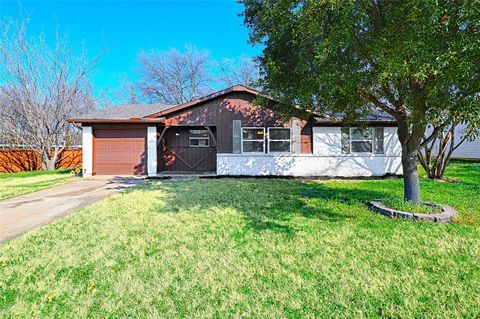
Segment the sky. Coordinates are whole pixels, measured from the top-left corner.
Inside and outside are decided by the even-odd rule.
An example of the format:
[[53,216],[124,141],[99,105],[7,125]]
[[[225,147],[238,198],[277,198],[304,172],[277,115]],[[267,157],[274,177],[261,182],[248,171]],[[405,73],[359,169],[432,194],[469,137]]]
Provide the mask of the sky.
[[32,36],[37,35],[43,31],[48,35],[52,35],[56,27],[63,32],[67,32],[69,41],[74,48],[80,49],[83,45],[92,57],[105,50],[92,79],[96,91],[107,88],[111,90],[120,87],[127,81],[135,81],[138,77],[135,71],[137,55],[142,50],[167,50],[172,48],[183,49],[187,44],[209,51],[212,58],[218,61],[225,59],[238,59],[242,56],[255,56],[261,52],[261,48],[248,43],[248,30],[243,24],[243,18],[237,15],[242,12],[242,5],[233,0],[198,1],[159,1],[93,1],[89,0],[81,1],[58,0],[54,1],[36,1],[0,0],[0,18],[11,17],[18,17],[22,11],[30,16],[29,32]]

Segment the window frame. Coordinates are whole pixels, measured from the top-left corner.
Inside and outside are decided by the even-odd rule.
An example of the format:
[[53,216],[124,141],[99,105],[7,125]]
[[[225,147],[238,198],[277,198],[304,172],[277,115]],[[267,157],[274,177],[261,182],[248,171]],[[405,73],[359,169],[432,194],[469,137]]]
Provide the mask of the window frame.
[[[189,148],[209,148],[210,146],[210,134],[207,129],[189,129]],[[199,131],[203,131],[207,132],[208,137],[192,137],[190,132],[194,130]],[[191,140],[207,140],[207,145],[193,145],[191,144]]]
[[[350,149],[350,153],[355,154],[375,154],[375,136],[374,138],[375,131],[373,127],[362,128],[358,127],[350,127],[349,130],[349,139]],[[353,139],[352,136],[352,130],[356,130],[354,129],[368,129],[371,133],[371,139],[369,140],[363,140]],[[352,142],[371,142],[371,151],[369,152],[357,152],[353,150],[353,146]]]
[[[241,153],[252,154],[264,154],[266,148],[265,143],[266,145],[265,127],[241,127]],[[263,151],[261,152],[245,152],[244,149],[244,141],[249,141],[253,142],[257,141],[262,141],[263,143]],[[244,129],[261,130],[263,131],[263,138],[262,140],[258,139],[254,139],[250,140],[251,139],[244,140],[243,135],[243,131]]]
[[[291,128],[289,127],[268,127],[268,139],[267,152],[273,154],[288,154],[292,152],[292,147]],[[274,129],[279,129],[288,130],[289,134],[289,139],[271,139],[270,132],[271,129],[276,130]],[[270,151],[270,142],[289,142],[289,150],[287,151],[279,151],[281,152],[275,151]]]

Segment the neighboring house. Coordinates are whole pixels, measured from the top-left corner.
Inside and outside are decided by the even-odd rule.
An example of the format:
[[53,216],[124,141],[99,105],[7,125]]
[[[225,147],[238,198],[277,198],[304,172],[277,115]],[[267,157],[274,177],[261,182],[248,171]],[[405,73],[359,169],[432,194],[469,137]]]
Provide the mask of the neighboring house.
[[160,173],[191,172],[210,172],[219,175],[237,175],[324,176],[380,176],[388,174],[401,174],[401,147],[396,134],[397,125],[389,115],[372,115],[361,120],[358,128],[345,126],[340,118],[326,119],[311,114],[285,119],[275,107],[277,103],[271,100],[268,108],[255,105],[253,100],[261,93],[240,84],[184,104],[174,106],[162,105],[124,105],[68,120],[80,124],[83,131],[83,167],[85,176],[108,174],[145,175],[154,176]]
[[[452,154],[452,158],[463,159],[480,159],[480,137],[472,141],[467,140],[462,143]],[[464,137],[466,125],[462,123],[457,125],[455,129],[455,141],[454,145],[458,145],[457,144],[460,140],[460,139]],[[438,139],[434,146],[433,150],[433,154],[437,154],[439,145]],[[431,134],[433,130],[430,126],[427,130],[427,134]]]

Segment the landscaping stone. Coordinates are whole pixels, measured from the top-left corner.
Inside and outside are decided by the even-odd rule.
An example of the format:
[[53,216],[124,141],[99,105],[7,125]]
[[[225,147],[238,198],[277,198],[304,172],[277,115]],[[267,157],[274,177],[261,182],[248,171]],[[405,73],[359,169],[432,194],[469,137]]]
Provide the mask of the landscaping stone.
[[[458,212],[452,207],[444,205],[440,205],[442,209],[441,213],[432,214],[412,213],[402,211],[394,209],[387,207],[378,200],[374,200],[370,202],[373,209],[377,212],[383,215],[393,218],[405,218],[414,220],[419,221],[424,221],[442,223],[450,223],[454,219],[458,217]],[[437,204],[426,202],[424,204],[432,206],[436,206]]]

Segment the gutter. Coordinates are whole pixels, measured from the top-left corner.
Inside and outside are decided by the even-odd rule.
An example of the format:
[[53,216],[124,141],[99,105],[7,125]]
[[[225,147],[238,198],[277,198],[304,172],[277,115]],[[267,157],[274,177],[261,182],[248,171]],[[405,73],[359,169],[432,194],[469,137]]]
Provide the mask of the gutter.
[[161,117],[163,118],[141,118],[119,119],[67,119],[66,122],[73,123],[73,124],[80,123],[80,124],[85,123],[113,123],[120,124],[118,123],[127,124],[149,124],[153,123],[160,124],[164,124],[165,122],[165,118]]

